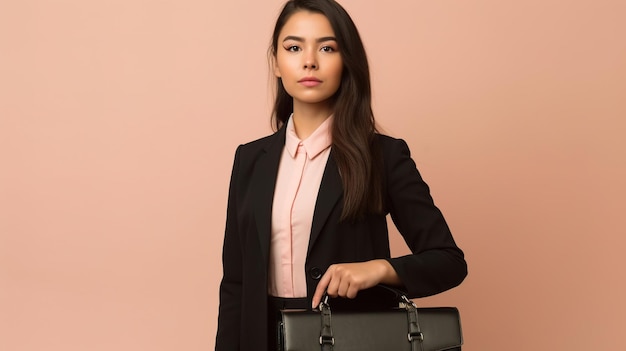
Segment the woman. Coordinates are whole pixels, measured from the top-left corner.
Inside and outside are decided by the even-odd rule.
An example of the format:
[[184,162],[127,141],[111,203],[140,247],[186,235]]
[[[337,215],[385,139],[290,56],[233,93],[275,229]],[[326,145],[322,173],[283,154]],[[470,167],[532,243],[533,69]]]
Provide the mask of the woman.
[[[216,350],[276,350],[276,318],[281,308],[316,308],[324,292],[338,299],[332,303],[333,308],[365,308],[382,300],[372,288],[378,284],[394,285],[406,291],[409,297],[423,297],[444,291],[460,284],[468,272],[463,254],[456,244],[441,213],[435,206],[404,141],[377,134],[372,111],[369,70],[365,51],[356,27],[344,9],[332,0],[290,0],[285,5],[276,23],[270,50],[277,86],[273,115],[277,133],[238,147],[236,152],[230,185],[223,253],[223,278],[220,288],[220,301]],[[389,213],[413,253],[404,257],[390,258],[386,217]]]

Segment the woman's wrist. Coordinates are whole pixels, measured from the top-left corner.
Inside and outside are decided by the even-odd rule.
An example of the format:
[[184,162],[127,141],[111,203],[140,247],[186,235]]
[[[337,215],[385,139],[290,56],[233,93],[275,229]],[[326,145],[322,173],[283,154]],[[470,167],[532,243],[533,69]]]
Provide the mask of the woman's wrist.
[[387,260],[383,259],[377,259],[372,261],[375,262],[380,266],[381,272],[381,276],[380,283],[390,285],[402,285],[398,275],[393,267]]

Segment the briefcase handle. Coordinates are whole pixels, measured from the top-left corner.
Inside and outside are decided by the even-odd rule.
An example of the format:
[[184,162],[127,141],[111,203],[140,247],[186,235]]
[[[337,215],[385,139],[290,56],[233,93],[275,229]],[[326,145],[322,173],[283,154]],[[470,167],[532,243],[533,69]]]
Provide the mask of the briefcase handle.
[[[418,320],[417,310],[417,306],[407,297],[405,293],[395,288],[379,284],[377,286],[393,293],[397,299],[400,307],[406,309],[408,320],[407,319],[408,329],[407,336],[413,350],[418,350],[419,345],[424,339],[423,333],[421,332]],[[318,309],[321,315],[321,329],[319,341],[322,351],[332,351],[335,341],[332,330],[332,325],[331,310],[328,300],[329,296],[325,293],[318,307]]]
[[[400,308],[406,308],[404,304],[408,304],[416,308],[418,307],[407,297],[406,292],[394,287],[387,285],[379,284],[370,289],[376,289],[384,291],[391,293],[392,297],[398,302]],[[329,298],[328,294],[324,291],[321,301],[330,307]],[[319,304],[316,310],[320,311]]]

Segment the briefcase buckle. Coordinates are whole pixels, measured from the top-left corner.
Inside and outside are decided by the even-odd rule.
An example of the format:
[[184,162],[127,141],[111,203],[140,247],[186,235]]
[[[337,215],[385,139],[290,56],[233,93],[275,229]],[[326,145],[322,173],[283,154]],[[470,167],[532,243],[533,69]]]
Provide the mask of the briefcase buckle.
[[334,337],[330,336],[320,336],[319,341],[320,345],[329,344],[333,346],[334,346],[335,342],[335,341]]
[[415,340],[424,341],[424,337],[423,333],[419,332],[411,332],[413,333],[408,333],[408,338],[409,342],[411,342]]

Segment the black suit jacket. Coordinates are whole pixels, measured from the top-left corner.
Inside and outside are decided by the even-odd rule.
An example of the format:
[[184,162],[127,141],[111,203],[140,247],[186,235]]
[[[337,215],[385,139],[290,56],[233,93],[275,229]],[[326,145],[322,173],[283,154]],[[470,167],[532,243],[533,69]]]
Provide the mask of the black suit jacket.
[[[377,134],[376,142],[380,148],[383,161],[383,190],[385,214],[367,216],[359,221],[339,221],[343,206],[343,191],[340,177],[331,151],[322,180],[314,212],[311,234],[305,266],[309,302],[322,275],[332,263],[365,261],[380,258],[387,259],[395,269],[410,297],[421,297],[435,294],[459,285],[468,273],[463,253],[456,245],[441,212],[433,203],[428,187],[422,179],[412,159],[407,144],[402,140]],[[216,349],[221,351],[246,350],[265,350],[267,343],[267,273],[271,227],[271,212],[278,167],[285,140],[285,127],[274,134],[238,147],[231,176],[223,251],[223,277],[220,287],[220,301]],[[394,223],[412,251],[411,255],[391,259],[386,218],[387,213],[391,214]],[[370,304],[373,295],[361,291],[355,300],[349,302],[360,306]]]

